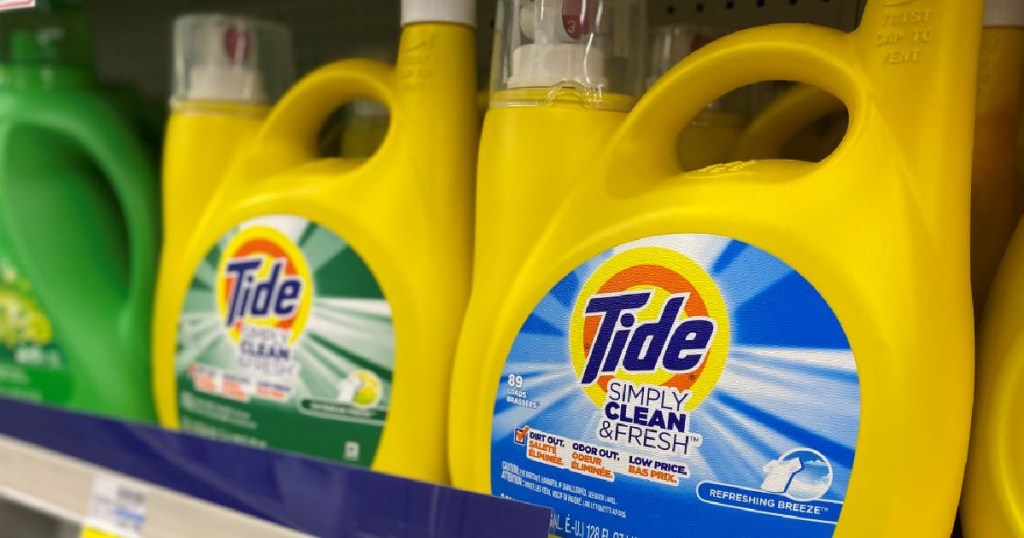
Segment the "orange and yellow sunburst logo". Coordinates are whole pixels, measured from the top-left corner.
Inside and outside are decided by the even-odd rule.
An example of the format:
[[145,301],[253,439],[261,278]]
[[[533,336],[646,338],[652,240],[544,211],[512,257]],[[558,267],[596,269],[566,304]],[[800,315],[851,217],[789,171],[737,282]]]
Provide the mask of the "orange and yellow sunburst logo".
[[290,335],[288,343],[292,344],[301,335],[311,308],[312,282],[307,262],[296,244],[276,229],[264,226],[253,226],[242,230],[232,238],[224,250],[217,269],[216,292],[217,306],[229,336],[236,344],[241,340],[243,325],[288,330]]
[[727,309],[716,284],[696,262],[674,250],[658,247],[638,247],[616,254],[601,265],[585,283],[577,299],[570,324],[570,355],[577,377],[588,396],[600,407],[605,403],[608,382],[614,378],[629,380],[637,384],[665,386],[693,393],[685,408],[691,411],[708,395],[718,381],[725,365],[729,341],[729,330]]

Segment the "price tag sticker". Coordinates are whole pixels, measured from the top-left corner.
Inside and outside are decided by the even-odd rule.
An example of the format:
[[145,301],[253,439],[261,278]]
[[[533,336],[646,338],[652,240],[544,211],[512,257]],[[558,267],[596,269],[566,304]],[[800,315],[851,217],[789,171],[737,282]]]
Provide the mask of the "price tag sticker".
[[148,492],[145,487],[108,476],[100,475],[95,478],[88,514],[80,538],[141,538],[146,515]]

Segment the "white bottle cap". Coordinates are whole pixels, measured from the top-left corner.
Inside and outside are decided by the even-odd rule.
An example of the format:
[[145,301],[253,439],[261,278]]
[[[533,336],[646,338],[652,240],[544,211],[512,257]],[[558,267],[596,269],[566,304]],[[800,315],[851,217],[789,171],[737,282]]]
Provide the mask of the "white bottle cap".
[[607,81],[604,75],[604,52],[600,49],[582,44],[568,43],[537,43],[520,46],[513,51],[511,65],[511,75],[506,83],[509,88],[534,87],[550,87],[566,82],[577,82],[586,87],[603,87]]
[[190,83],[185,94],[181,96],[181,100],[194,101],[206,101],[231,102],[257,104],[266,104],[268,100],[262,75],[254,69],[225,67],[217,65],[198,65],[190,68],[188,76]]
[[278,24],[244,17],[223,15],[184,15],[174,22],[174,69],[172,102],[205,101],[263,105],[270,104],[295,80],[289,33],[286,28]]
[[[560,0],[540,0],[524,4],[519,11],[519,26],[524,36],[533,42],[520,45],[513,50],[507,87],[511,88],[532,87],[547,87],[574,82],[586,87],[595,88],[604,86],[607,82],[604,73],[605,56],[603,50],[591,40],[585,39],[584,33],[593,29],[588,26],[592,23],[590,16],[577,13]],[[566,21],[572,19],[574,14],[576,21],[586,21],[586,30],[576,30],[570,35]]]
[[402,0],[401,7],[401,25],[405,26],[409,24],[421,22],[445,22],[465,25],[476,28],[476,0]]
[[983,27],[1024,27],[1024,0],[985,0],[984,20]]

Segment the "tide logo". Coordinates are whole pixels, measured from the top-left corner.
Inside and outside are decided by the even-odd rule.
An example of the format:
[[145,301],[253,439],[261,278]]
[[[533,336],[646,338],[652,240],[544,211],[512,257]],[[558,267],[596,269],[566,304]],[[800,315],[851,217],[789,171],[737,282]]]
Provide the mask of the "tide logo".
[[630,380],[638,384],[669,386],[681,391],[690,390],[692,395],[686,409],[695,408],[713,389],[725,365],[729,336],[729,324],[725,303],[711,277],[693,260],[670,248],[643,246],[617,253],[602,264],[584,284],[577,299],[570,324],[570,356],[581,387],[599,407],[605,403],[608,382],[614,378]]
[[310,273],[305,258],[294,242],[276,229],[266,226],[251,226],[243,229],[229,241],[220,258],[217,274],[217,306],[226,331],[234,342],[240,342],[245,326],[285,330],[288,335],[288,343],[293,343],[301,333],[309,314],[312,294]]

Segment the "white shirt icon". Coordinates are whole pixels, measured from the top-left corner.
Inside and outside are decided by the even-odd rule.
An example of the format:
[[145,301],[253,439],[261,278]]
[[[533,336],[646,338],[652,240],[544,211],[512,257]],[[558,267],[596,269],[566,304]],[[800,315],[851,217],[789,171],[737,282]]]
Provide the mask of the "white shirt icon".
[[795,458],[788,460],[773,460],[764,465],[762,469],[767,474],[761,486],[762,491],[776,493],[783,493],[788,489],[793,476],[803,468],[803,465],[799,458]]
[[354,376],[349,376],[338,382],[338,393],[337,400],[341,403],[349,403],[353,402],[356,394],[363,384],[361,380]]

